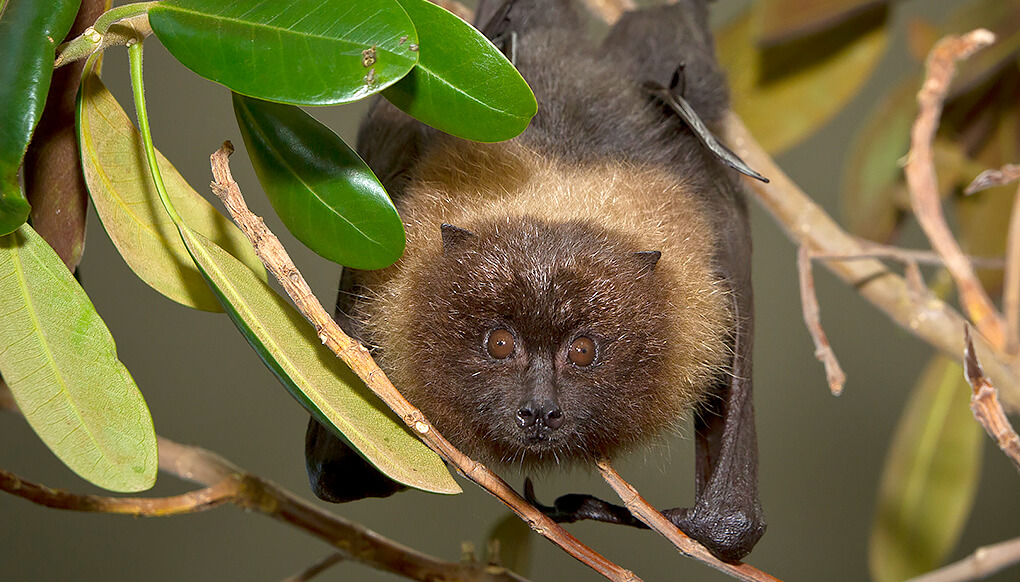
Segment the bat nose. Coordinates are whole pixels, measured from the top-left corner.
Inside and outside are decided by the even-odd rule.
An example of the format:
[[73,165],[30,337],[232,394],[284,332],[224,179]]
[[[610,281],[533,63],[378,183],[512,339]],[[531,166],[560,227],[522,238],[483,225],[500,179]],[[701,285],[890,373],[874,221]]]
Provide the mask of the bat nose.
[[564,421],[564,414],[558,405],[554,400],[533,398],[528,400],[519,407],[516,413],[516,420],[520,428],[527,428],[534,427],[555,430],[561,427]]

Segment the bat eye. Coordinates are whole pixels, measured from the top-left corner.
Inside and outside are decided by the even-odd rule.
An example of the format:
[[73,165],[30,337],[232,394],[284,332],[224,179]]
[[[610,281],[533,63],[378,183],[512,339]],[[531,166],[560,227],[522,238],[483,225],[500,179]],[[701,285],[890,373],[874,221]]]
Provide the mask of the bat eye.
[[571,344],[568,350],[568,359],[574,364],[578,366],[588,366],[594,361],[596,354],[596,347],[594,341],[587,337],[582,336],[574,340]]
[[510,356],[514,350],[515,342],[513,334],[509,331],[505,329],[496,329],[490,333],[487,343],[487,350],[490,356],[497,359],[504,359]]

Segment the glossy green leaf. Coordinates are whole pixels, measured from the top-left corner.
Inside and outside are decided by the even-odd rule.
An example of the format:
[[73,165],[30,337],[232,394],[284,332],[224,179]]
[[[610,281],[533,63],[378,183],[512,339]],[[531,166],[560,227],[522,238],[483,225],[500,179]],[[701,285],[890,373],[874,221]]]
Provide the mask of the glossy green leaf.
[[402,255],[405,244],[403,225],[385,190],[368,167],[349,146],[331,130],[297,107],[248,98],[235,93],[233,99],[235,113],[248,152],[262,186],[284,224],[302,242],[315,252],[332,261],[357,269],[378,269],[390,265]]
[[22,413],[42,440],[68,467],[88,481],[107,489],[126,492],[146,490],[153,485],[158,467],[156,439],[151,416],[139,390],[124,365],[118,360],[114,340],[84,291],[53,250],[26,224],[16,232],[0,238],[0,369]]
[[291,0],[284,2],[223,2],[216,0],[164,0],[150,10],[149,21],[155,34],[175,58],[199,75],[220,83],[241,94],[277,102],[311,105],[323,105],[354,101],[384,89],[405,75],[418,61],[417,53],[409,49],[418,42],[415,28],[396,0],[345,0],[337,2],[322,2],[318,0]]
[[771,45],[807,35],[819,33],[857,16],[869,10],[880,9],[889,4],[891,0],[761,0],[762,9],[758,41],[763,45]]
[[0,15],[0,54],[2,61],[0,68],[0,236],[11,233],[27,220],[31,208],[18,181],[18,172],[27,147],[44,108],[52,74],[57,43],[67,34],[77,12],[80,0],[55,0],[44,2],[33,0],[8,0]]
[[295,309],[235,258],[201,235],[181,223],[180,232],[194,258],[235,324],[266,364],[277,376],[295,398],[325,426],[330,426],[377,468],[392,479],[412,487],[438,493],[459,493],[460,489],[439,457],[405,429],[403,425],[375,395],[330,351],[322,345],[313,328]]
[[449,12],[426,0],[399,0],[418,30],[420,59],[417,66],[405,77],[382,93],[386,99],[416,119],[452,135],[480,142],[491,142],[507,140],[523,132],[537,111],[537,103],[532,92],[522,77],[499,50],[475,28]]
[[[76,113],[75,102],[85,61],[81,60],[54,70],[46,106],[24,159],[23,176],[27,198],[32,207],[30,217],[31,225],[58,253],[72,272],[76,269],[84,251],[88,205],[88,194],[81,169],[75,123]],[[82,0],[79,11],[66,37],[70,39],[82,34],[109,8],[112,0]]]
[[901,581],[927,571],[939,565],[958,539],[970,511],[977,487],[984,441],[983,430],[973,417],[969,405],[971,390],[958,363],[943,356],[936,356],[925,369],[910,397],[898,426],[885,464],[875,518],[870,539],[869,564],[873,579],[879,582]]
[[765,51],[758,49],[753,37],[757,7],[731,22],[716,35],[717,52],[720,63],[728,74],[732,96],[731,106],[741,117],[764,148],[775,154],[794,145],[813,133],[840,111],[861,89],[884,53],[888,42],[886,26],[871,26],[862,30],[841,28]]
[[[87,63],[79,93],[77,126],[84,177],[102,224],[130,268],[146,283],[167,297],[184,305],[208,311],[220,311],[221,307],[194,264],[173,223],[160,203],[145,160],[140,136],[129,118],[93,70],[95,55]],[[171,197],[179,212],[200,231],[211,237],[265,278],[264,268],[243,233],[193,189],[165,158],[157,153],[160,168]]]

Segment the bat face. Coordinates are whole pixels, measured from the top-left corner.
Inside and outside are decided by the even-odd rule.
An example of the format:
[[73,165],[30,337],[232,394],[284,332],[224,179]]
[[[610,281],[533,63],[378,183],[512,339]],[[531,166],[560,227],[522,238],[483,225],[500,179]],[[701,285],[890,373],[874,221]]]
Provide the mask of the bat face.
[[581,223],[558,223],[524,218],[473,225],[470,231],[444,225],[443,248],[425,268],[408,297],[417,298],[406,328],[415,378],[406,394],[445,435],[467,452],[502,464],[531,468],[597,459],[658,431],[677,416],[669,411],[683,405],[673,395],[656,389],[664,380],[658,372],[672,349],[681,349],[682,341],[671,333],[667,287],[655,271],[658,253],[636,248],[611,232]]

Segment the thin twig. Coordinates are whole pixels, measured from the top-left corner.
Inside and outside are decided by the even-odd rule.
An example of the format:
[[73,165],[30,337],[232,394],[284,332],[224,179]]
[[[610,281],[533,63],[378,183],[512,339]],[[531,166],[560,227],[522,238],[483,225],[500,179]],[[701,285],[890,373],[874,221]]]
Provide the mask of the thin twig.
[[1020,537],[991,545],[980,547],[967,557],[959,561],[941,568],[910,579],[906,582],[959,582],[982,579],[1020,562]]
[[344,556],[338,553],[332,553],[303,571],[287,578],[282,582],[306,582],[331,567],[345,560]]
[[964,190],[964,194],[969,195],[987,189],[1008,184],[1015,181],[1020,180],[1020,165],[1007,164],[998,170],[985,170],[974,179]]
[[1006,321],[1007,341],[1007,350],[1013,354],[1020,353],[1020,187],[1015,193],[1008,231],[1005,270],[1003,284],[1003,309]]
[[628,510],[643,523],[670,541],[680,552],[736,579],[747,582],[778,581],[776,578],[745,563],[730,563],[724,562],[715,557],[702,545],[685,534],[642,497],[635,488],[625,481],[606,460],[598,461],[597,465],[603,477],[619,496]]
[[243,494],[243,482],[239,475],[228,476],[214,485],[178,496],[155,498],[126,497],[122,498],[93,495],[81,495],[51,488],[24,480],[0,467],[0,490],[43,506],[56,509],[147,517],[162,517],[202,512],[236,500]]
[[320,340],[330,349],[431,448],[466,477],[498,498],[539,533],[558,545],[574,557],[612,580],[628,581],[639,580],[633,573],[618,566],[584,544],[531,505],[499,477],[484,466],[463,454],[439,433],[418,409],[401,396],[372,359],[366,348],[346,335],[323,308],[277,238],[271,233],[262,220],[248,209],[238,186],[230,174],[228,157],[234,148],[226,141],[223,146],[210,157],[215,181],[211,184],[213,192],[222,200],[233,220],[247,236],[266,267],[277,279],[303,315],[314,325]]
[[846,376],[839,363],[822,327],[820,319],[820,309],[816,295],[811,263],[812,257],[807,247],[801,246],[798,250],[798,268],[802,309],[804,321],[815,345],[815,357],[824,364],[827,380],[831,393],[835,396],[840,395],[845,384]]
[[[832,218],[794,183],[757,142],[737,115],[730,112],[724,120],[721,133],[725,144],[750,166],[769,176],[770,184],[746,179],[745,184],[796,245],[808,247],[813,253],[853,256],[869,252],[857,239],[842,230]],[[951,357],[959,359],[964,350],[963,336],[964,318],[950,306],[933,296],[912,294],[906,280],[875,259],[846,261],[826,261],[825,266],[898,324]],[[1013,361],[1008,354],[995,348],[984,337],[976,337],[975,342],[990,377],[1000,389],[1003,400],[1010,410],[1020,411],[1020,379],[1010,365]]]
[[997,397],[997,391],[982,371],[981,366],[974,351],[969,329],[965,329],[966,346],[964,361],[965,375],[973,390],[970,407],[976,419],[984,428],[989,435],[1013,463],[1020,472],[1020,438],[1010,423]]
[[912,208],[919,223],[935,250],[941,255],[959,291],[961,303],[979,331],[999,350],[1006,348],[1005,324],[963,253],[948,226],[942,210],[933,158],[932,144],[937,131],[945,97],[955,72],[955,61],[964,59],[994,41],[994,34],[984,29],[979,29],[961,36],[948,36],[939,41],[931,51],[926,63],[927,75],[917,98],[920,109],[911,132],[911,146],[904,170],[909,188]]
[[[945,265],[944,259],[934,251],[918,249],[909,249],[862,240],[860,244],[864,250],[861,254],[853,255],[846,255],[811,253],[812,260],[856,260],[872,258],[893,260],[905,264],[919,264],[941,266]],[[967,259],[975,268],[996,269],[1003,269],[1007,263],[1004,257],[979,257],[967,255]]]

